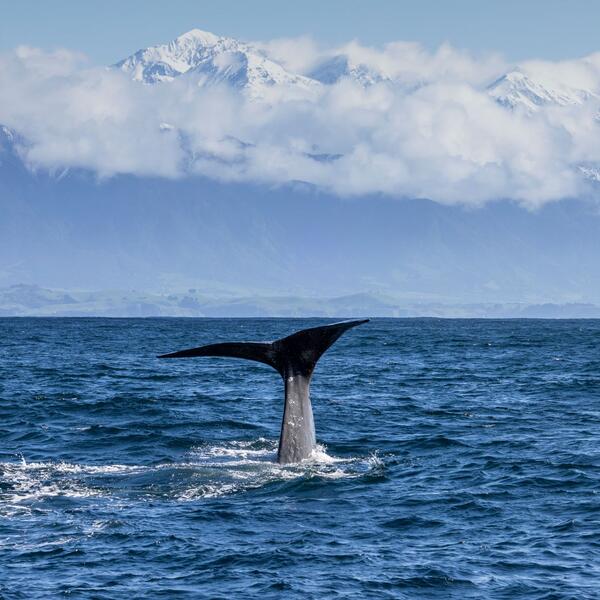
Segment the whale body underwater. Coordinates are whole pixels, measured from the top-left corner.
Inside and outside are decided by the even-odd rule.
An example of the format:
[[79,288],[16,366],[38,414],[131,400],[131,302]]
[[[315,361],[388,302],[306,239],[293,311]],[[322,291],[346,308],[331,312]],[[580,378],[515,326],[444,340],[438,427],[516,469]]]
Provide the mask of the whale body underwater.
[[277,458],[279,464],[297,463],[310,457],[316,446],[315,426],[310,398],[310,383],[315,366],[322,355],[349,329],[368,322],[369,319],[345,321],[298,331],[288,336],[272,342],[232,342],[211,344],[161,355],[157,358],[222,357],[230,357],[257,361],[273,367],[283,378],[285,387],[285,402]]

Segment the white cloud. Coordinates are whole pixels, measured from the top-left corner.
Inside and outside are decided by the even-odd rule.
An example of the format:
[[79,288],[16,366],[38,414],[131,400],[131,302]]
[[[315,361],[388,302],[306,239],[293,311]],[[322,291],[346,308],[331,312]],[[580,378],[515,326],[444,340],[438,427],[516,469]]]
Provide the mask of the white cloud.
[[264,42],[255,42],[254,45],[264,51],[266,55],[283,66],[288,71],[306,75],[316,65],[323,55],[323,49],[311,38],[307,36],[302,36],[295,38],[280,38]]
[[[28,143],[20,149],[24,160],[34,168],[78,167],[95,170],[102,177],[123,173],[180,178],[195,173],[226,180],[255,181],[274,184],[300,179],[341,195],[386,194],[397,197],[422,197],[445,203],[479,204],[507,197],[532,207],[588,191],[578,165],[600,163],[596,99],[579,106],[548,107],[533,114],[501,107],[484,88],[507,67],[495,56],[477,59],[446,45],[431,54],[415,43],[396,42],[378,50],[352,43],[334,50],[322,51],[308,38],[293,40],[277,40],[262,45],[263,51],[291,70],[306,73],[320,61],[344,51],[354,65],[363,65],[398,83],[378,83],[365,87],[347,78],[323,88],[312,97],[286,99],[285,90],[270,97],[270,104],[248,100],[244,95],[225,86],[201,89],[193,78],[181,77],[168,84],[140,85],[118,70],[87,67],[82,56],[65,51],[48,53],[24,47],[0,56],[0,123],[18,131]],[[600,91],[600,54],[579,60],[553,63],[530,60],[521,67],[544,83]]]
[[537,80],[551,87],[560,87],[564,86],[575,89],[588,89],[597,87],[600,77],[600,51],[585,57],[577,59],[558,61],[529,60],[522,63],[521,68]]
[[437,51],[430,53],[417,43],[400,41],[387,44],[381,49],[362,46],[355,41],[337,49],[335,53],[347,55],[353,64],[363,64],[389,78],[396,79],[403,83],[410,84],[434,81],[460,81],[465,83],[480,84],[504,69],[506,65],[499,55],[492,54],[476,60],[466,52],[458,50],[447,44],[443,44]]

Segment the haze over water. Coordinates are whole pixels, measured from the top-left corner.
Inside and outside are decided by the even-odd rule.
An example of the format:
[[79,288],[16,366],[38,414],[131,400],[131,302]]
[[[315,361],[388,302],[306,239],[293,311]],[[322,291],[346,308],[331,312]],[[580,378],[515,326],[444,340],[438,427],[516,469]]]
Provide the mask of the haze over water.
[[158,361],[154,354],[215,341],[275,338],[326,320],[242,319],[7,319],[0,319],[0,597],[5,598],[278,598],[597,598],[600,567],[599,514],[600,453],[598,449],[599,412],[600,321],[375,320],[343,337],[321,360],[314,376],[312,394],[320,450],[313,463],[281,467],[274,463],[282,411],[282,385],[276,373],[263,365],[224,359]]

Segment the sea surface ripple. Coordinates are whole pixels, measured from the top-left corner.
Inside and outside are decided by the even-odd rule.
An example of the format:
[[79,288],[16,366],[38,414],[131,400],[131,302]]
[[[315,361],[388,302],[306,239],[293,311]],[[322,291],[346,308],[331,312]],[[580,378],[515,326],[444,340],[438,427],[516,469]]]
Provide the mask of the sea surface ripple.
[[319,362],[311,387],[320,451],[306,464],[281,467],[274,462],[282,412],[282,385],[276,373],[262,364],[224,359],[157,360],[155,354],[216,341],[272,339],[328,321],[320,319],[54,319],[0,318],[0,596],[4,599],[59,598],[234,598],[600,599],[600,321],[378,319],[345,335]]

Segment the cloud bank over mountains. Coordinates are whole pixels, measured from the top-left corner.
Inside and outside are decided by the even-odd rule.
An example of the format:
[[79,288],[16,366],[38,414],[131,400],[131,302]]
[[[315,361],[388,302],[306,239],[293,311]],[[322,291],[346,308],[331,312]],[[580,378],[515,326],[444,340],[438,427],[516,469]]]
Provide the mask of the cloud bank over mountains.
[[168,44],[140,51],[109,68],[91,67],[80,54],[62,50],[50,53],[25,47],[0,55],[0,123],[11,131],[20,157],[31,168],[61,172],[72,167],[91,170],[106,178],[121,173],[172,178],[200,175],[219,180],[274,185],[300,180],[341,196],[380,194],[401,198],[427,198],[441,203],[475,205],[507,197],[531,208],[565,198],[590,196],[600,179],[600,53],[563,62],[530,61],[517,65],[506,65],[499,56],[475,57],[446,45],[431,53],[414,43],[396,42],[377,49],[364,47],[355,42],[336,49],[323,49],[307,38],[247,43],[194,29]]

